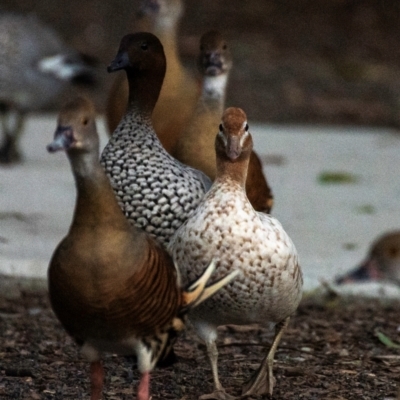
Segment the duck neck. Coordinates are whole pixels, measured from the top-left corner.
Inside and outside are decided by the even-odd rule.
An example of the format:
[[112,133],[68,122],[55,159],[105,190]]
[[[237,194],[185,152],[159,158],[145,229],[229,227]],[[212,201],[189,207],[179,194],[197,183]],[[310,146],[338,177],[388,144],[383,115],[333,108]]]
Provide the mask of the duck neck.
[[210,102],[219,103],[222,108],[225,102],[227,82],[228,80],[228,74],[224,73],[217,76],[206,76],[203,78],[202,91],[201,95],[204,100]]
[[84,153],[86,154],[70,154],[69,156],[74,176],[77,192],[77,196],[72,227],[85,225],[90,226],[106,224],[111,224],[125,229],[129,224],[123,214],[119,206],[108,178],[105,173],[98,160],[98,154]]
[[129,90],[128,111],[135,111],[140,113],[144,117],[150,119],[154,108],[158,98],[163,81],[164,73],[157,74],[151,73],[148,71],[133,71],[127,70],[127,76],[129,84]]
[[225,157],[218,156],[216,164],[217,164],[217,173],[216,182],[225,182],[228,180],[236,182],[244,191],[246,182],[249,159],[248,157],[239,157],[239,159],[233,162],[225,156]]

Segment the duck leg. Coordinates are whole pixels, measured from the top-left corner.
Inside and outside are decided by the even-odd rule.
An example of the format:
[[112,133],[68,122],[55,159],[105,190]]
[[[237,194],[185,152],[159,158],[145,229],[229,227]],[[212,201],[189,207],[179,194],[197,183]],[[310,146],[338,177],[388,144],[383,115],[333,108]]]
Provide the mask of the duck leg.
[[199,399],[202,400],[214,399],[215,400],[232,400],[236,398],[226,393],[222,385],[219,380],[218,371],[218,364],[217,366],[218,358],[218,351],[216,343],[216,334],[215,337],[206,341],[207,351],[208,356],[211,364],[212,374],[213,374],[214,386],[215,389],[213,393],[200,396]]
[[271,346],[269,351],[267,355],[263,360],[260,366],[256,372],[252,377],[248,383],[243,387],[242,394],[244,396],[254,395],[269,394],[272,396],[274,383],[273,368],[274,356],[282,336],[288,325],[290,318],[291,317],[287,317],[286,319],[279,323],[275,327],[275,335]]
[[142,375],[139,383],[137,395],[137,400],[151,400],[149,387],[150,385],[150,373],[147,371],[142,374]]
[[[24,124],[24,120],[25,114],[20,112],[15,111],[15,115],[10,115],[10,111],[2,110],[1,121],[3,134],[4,138],[0,148],[0,163],[9,164],[21,161],[21,155],[18,149],[18,141],[23,129]],[[10,120],[14,119],[14,121]]]
[[101,361],[95,361],[90,364],[90,373],[91,391],[91,395],[90,400],[100,400],[102,395],[103,384],[104,378],[104,371],[103,366]]

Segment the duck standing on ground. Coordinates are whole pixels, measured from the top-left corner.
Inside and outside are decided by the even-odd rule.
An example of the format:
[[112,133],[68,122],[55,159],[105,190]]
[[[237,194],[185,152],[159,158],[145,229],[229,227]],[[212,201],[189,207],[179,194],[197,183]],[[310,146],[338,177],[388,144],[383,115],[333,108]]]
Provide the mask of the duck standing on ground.
[[173,339],[184,326],[183,319],[189,309],[199,304],[232,279],[234,275],[230,275],[210,287],[204,288],[214,268],[213,262],[197,281],[185,291],[181,290],[179,274],[170,256],[157,242],[144,232],[130,225],[122,213],[108,179],[99,163],[99,140],[96,128],[94,107],[87,99],[78,98],[65,106],[60,113],[54,140],[48,147],[49,151],[63,150],[67,152],[76,183],[77,197],[74,215],[70,229],[53,254],[48,271],[49,294],[53,310],[66,330],[81,347],[81,352],[90,362],[91,400],[101,399],[104,373],[100,359],[102,351],[126,355],[136,354],[141,378],[138,389],[138,400],[149,400],[149,384],[150,372],[158,361],[166,361],[170,353]]
[[[169,153],[175,145],[176,141],[192,112],[200,92],[198,83],[182,64],[179,56],[177,39],[179,22],[184,12],[183,0],[142,0],[139,12],[140,16],[138,23],[139,27],[145,27],[144,31],[152,32],[159,38],[163,46],[167,61],[167,65],[164,82],[157,102],[152,115],[153,126],[161,142]],[[126,112],[129,91],[126,77],[118,74],[110,90],[106,107],[106,119],[109,133],[112,134]]]
[[209,178],[201,172],[180,163],[166,152],[159,140],[152,126],[151,115],[158,97],[165,73],[165,58],[162,45],[155,35],[143,32],[127,35],[123,38],[117,55],[108,68],[109,72],[125,69],[129,84],[129,101],[128,110],[103,151],[101,161],[111,182],[123,212],[132,223],[151,234],[164,245],[168,243],[171,236],[197,206],[212,183]]
[[[227,42],[218,31],[212,30],[202,35],[200,42],[200,52],[198,60],[198,67],[202,76],[202,91],[192,115],[180,136],[172,153],[178,160],[202,171],[214,181],[216,175],[216,159],[214,147],[215,135],[215,128],[219,123],[225,107],[226,90],[232,63],[232,57]],[[262,164],[256,153],[252,150],[250,158],[246,182],[246,191],[248,198],[255,210],[270,213],[273,203],[273,196],[262,170]]]
[[95,80],[93,68],[83,61],[76,51],[66,46],[56,32],[44,24],[32,15],[22,15],[10,13],[4,13],[0,17],[0,110],[3,139],[0,149],[0,163],[11,164],[21,160],[21,155],[17,145],[24,127],[24,120],[27,112],[38,110],[52,102],[70,83],[81,83],[92,84]]
[[222,276],[231,270],[240,270],[242,275],[189,315],[197,334],[205,341],[214,379],[215,392],[210,395],[201,396],[202,399],[231,399],[232,397],[225,392],[219,380],[217,365],[218,353],[216,343],[218,326],[229,324],[243,325],[256,324],[267,327],[269,323],[275,323],[275,335],[269,351],[255,375],[243,389],[243,395],[258,395],[266,393],[272,394],[274,381],[272,371],[274,355],[290,317],[296,310],[302,295],[302,274],[295,247],[278,220],[267,214],[255,211],[246,197],[245,188],[246,174],[252,147],[252,139],[248,128],[246,115],[240,108],[228,108],[223,115],[220,130],[215,141],[217,160],[217,173],[215,181],[196,210],[177,231],[172,239],[168,248],[173,257],[182,268],[182,277],[190,280],[206,266],[208,257],[213,255],[217,261],[216,276]]
[[400,285],[400,231],[393,231],[385,234],[376,239],[371,246],[369,253],[366,259],[363,263],[348,273],[336,279],[336,284],[342,284],[366,281],[385,281]]

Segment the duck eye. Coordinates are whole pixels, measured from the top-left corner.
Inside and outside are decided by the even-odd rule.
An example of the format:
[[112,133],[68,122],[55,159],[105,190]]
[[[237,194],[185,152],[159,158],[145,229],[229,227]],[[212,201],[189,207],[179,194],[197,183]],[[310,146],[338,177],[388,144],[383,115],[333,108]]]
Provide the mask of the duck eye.
[[227,48],[227,44],[224,44],[223,46],[223,50],[226,50]]
[[202,45],[200,45],[200,51],[204,51],[204,46]]
[[142,42],[140,46],[142,50],[147,50],[148,48],[148,44],[146,42]]
[[248,131],[249,127],[248,124],[246,124],[245,129],[245,131]]
[[84,124],[82,125],[87,125],[89,121],[88,118],[84,118],[82,122]]
[[221,123],[219,126],[219,130],[222,132],[223,131],[223,127]]

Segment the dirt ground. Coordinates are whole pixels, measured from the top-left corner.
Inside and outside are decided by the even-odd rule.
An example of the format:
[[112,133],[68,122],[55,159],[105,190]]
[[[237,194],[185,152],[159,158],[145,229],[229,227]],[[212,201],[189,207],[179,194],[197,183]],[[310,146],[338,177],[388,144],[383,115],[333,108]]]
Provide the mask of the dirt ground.
[[[307,300],[302,302],[279,346],[274,367],[276,382],[273,399],[278,400],[296,399],[319,400],[400,400],[399,384],[400,370],[400,349],[389,347],[379,340],[378,334],[382,333],[395,342],[400,343],[399,302],[384,303],[374,300],[337,299],[323,303]],[[0,399],[86,399],[89,393],[88,372],[89,367],[79,354],[76,346],[63,330],[50,309],[46,291],[42,289],[32,290],[21,289],[5,290],[3,286],[0,304]],[[153,399],[170,399],[193,400],[212,390],[212,377],[204,346],[189,328],[178,341],[175,347],[179,362],[170,367],[153,371],[151,384]],[[257,328],[243,329],[227,327],[220,331],[218,345],[220,353],[219,365],[221,381],[230,394],[239,395],[243,383],[258,366],[265,352],[263,345],[270,343],[271,333]],[[106,379],[103,398],[109,400],[134,399],[138,376],[130,362],[109,354],[105,359]]]
[[[231,44],[234,60],[234,66],[229,87],[227,105],[243,107],[250,119],[267,122],[298,123],[363,124],[400,127],[400,2],[396,0],[274,0],[185,0],[186,12],[182,20],[179,40],[182,57],[189,68],[194,69],[199,37],[208,29],[218,29],[225,34]],[[1,0],[0,9],[35,13],[58,30],[67,41],[78,49],[99,59],[99,88],[92,94],[99,109],[103,110],[109,87],[114,77],[106,73],[106,65],[114,58],[121,36],[135,30],[134,16],[139,0]]]

